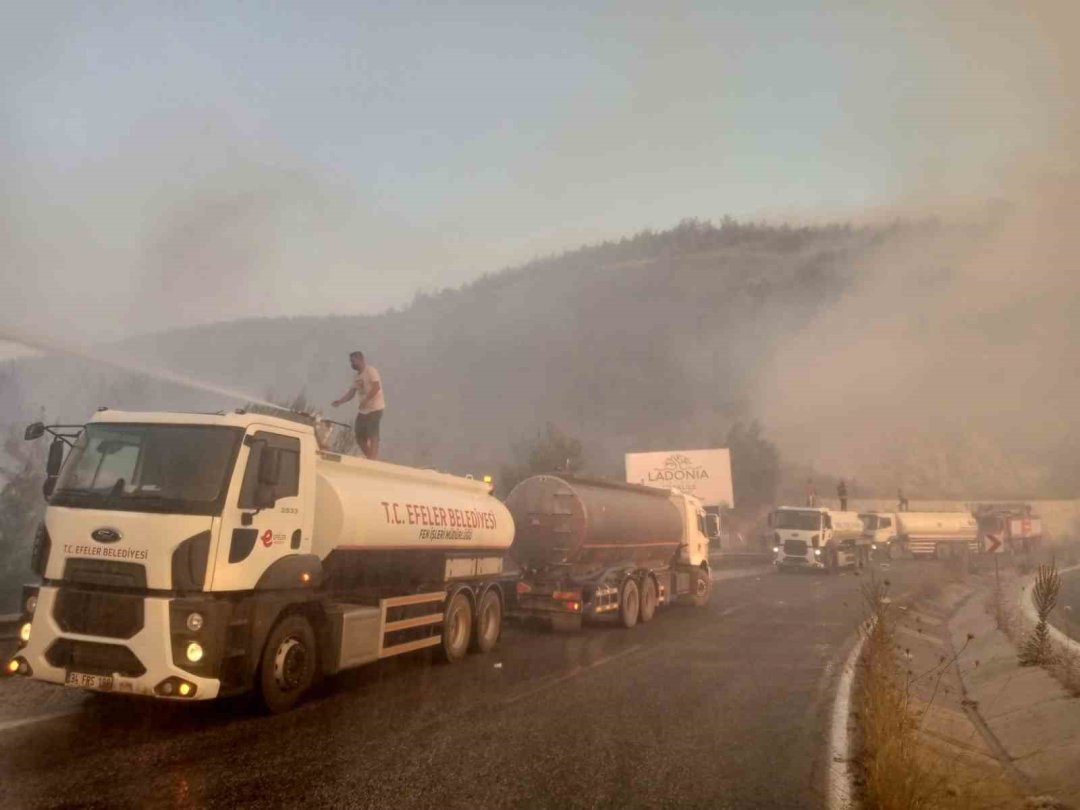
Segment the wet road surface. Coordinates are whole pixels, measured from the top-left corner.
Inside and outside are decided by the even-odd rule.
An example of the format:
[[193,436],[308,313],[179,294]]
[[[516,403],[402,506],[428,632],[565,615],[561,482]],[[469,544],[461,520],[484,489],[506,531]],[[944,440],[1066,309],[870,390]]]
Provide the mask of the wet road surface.
[[[577,633],[557,633],[510,623],[497,649],[454,666],[432,665],[423,654],[389,660],[334,678],[312,699],[286,716],[262,716],[241,700],[179,706],[99,696],[21,680],[0,681],[0,789],[7,807],[277,807],[294,805],[371,808],[586,807],[823,807],[829,718],[838,670],[862,616],[861,576],[789,575],[721,572],[707,609],[676,606],[661,610],[651,623],[628,630],[592,625]],[[935,563],[897,562],[881,573],[898,593],[928,577]]]

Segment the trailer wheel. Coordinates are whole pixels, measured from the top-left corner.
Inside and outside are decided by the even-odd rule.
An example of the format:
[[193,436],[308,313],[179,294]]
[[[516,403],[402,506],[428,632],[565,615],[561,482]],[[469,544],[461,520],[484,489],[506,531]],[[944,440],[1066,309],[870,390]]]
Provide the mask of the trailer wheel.
[[947,543],[937,543],[935,546],[935,553],[934,555],[937,560],[942,560],[949,559],[952,555],[952,549]]
[[696,569],[691,578],[691,590],[692,602],[695,607],[704,607],[708,603],[711,592],[711,579],[708,570]]
[[462,659],[466,654],[470,644],[472,625],[472,607],[467,592],[463,589],[455,592],[448,602],[443,619],[441,653],[443,659],[450,664]]
[[902,544],[898,541],[891,541],[888,546],[888,557],[892,560],[900,560],[903,556],[903,549]]
[[619,620],[625,628],[632,628],[637,623],[640,610],[640,593],[636,582],[633,578],[627,577],[620,591],[619,608]]
[[261,657],[259,673],[259,692],[262,703],[271,712],[280,713],[291,709],[304,695],[314,682],[317,668],[317,645],[314,630],[306,617],[298,614],[291,614],[280,620],[269,635]]
[[654,616],[657,608],[658,598],[658,591],[655,579],[650,575],[646,575],[642,581],[639,614],[639,621],[642,623],[648,623]]
[[470,648],[475,652],[486,653],[493,649],[501,635],[502,606],[500,597],[496,588],[488,588],[480,599],[472,632],[472,637]]

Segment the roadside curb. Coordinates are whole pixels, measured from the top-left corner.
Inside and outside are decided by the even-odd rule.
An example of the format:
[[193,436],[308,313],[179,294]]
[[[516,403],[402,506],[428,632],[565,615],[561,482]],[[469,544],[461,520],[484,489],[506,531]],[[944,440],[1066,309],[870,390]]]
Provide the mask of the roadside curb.
[[829,777],[826,797],[828,810],[850,810],[859,806],[852,765],[851,736],[851,726],[856,721],[851,709],[857,667],[867,638],[874,625],[875,616],[861,622],[857,630],[857,637],[845,660],[840,674],[834,699],[829,733],[828,758]]

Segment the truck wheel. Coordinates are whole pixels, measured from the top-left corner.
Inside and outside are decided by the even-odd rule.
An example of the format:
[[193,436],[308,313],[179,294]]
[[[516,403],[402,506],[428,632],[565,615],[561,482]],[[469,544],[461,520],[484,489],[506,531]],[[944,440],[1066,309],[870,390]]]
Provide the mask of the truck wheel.
[[948,559],[951,555],[951,550],[948,544],[940,543],[935,545],[935,559],[942,560]]
[[903,549],[902,544],[898,541],[891,541],[888,546],[888,557],[892,560],[898,560],[902,558],[903,554]]
[[653,577],[647,575],[643,580],[641,590],[639,617],[640,623],[648,623],[654,616],[657,608],[658,596],[657,584]]
[[620,592],[619,609],[619,620],[625,628],[632,628],[637,623],[640,609],[640,595],[636,580],[627,577]]
[[704,607],[708,602],[711,592],[711,580],[708,572],[697,568],[691,578],[692,600],[694,607]]
[[499,594],[496,588],[488,588],[480,599],[474,624],[470,647],[474,652],[487,653],[496,645],[501,633],[502,607]]
[[466,655],[470,643],[472,624],[472,610],[469,598],[465,590],[457,590],[447,604],[443,620],[441,652],[443,659],[450,664],[460,660]]
[[270,712],[279,713],[289,710],[302,698],[314,681],[318,664],[315,632],[307,618],[298,614],[292,614],[279,621],[269,635],[261,658],[259,676],[259,691],[262,702]]

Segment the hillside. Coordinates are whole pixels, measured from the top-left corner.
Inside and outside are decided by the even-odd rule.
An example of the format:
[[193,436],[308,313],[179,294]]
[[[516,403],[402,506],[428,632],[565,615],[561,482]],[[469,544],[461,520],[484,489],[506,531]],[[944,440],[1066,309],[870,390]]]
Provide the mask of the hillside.
[[[315,402],[327,403],[343,390],[348,378],[346,353],[362,347],[384,374],[389,401],[384,427],[386,453],[397,460],[463,469],[491,469],[504,455],[508,444],[551,421],[580,436],[595,464],[616,466],[624,450],[706,443],[744,412],[755,374],[780,336],[797,329],[841,293],[858,267],[860,255],[891,234],[843,227],[804,229],[687,222],[672,230],[579,250],[487,276],[462,289],[417,296],[410,307],[373,317],[272,319],[235,322],[149,336],[106,349],[107,353],[252,392],[287,397],[303,390]],[[38,405],[60,418],[79,419],[99,403],[119,407],[215,408],[237,404],[75,361],[55,358],[12,363],[0,406],[5,416],[29,416]]]
[[[802,374],[798,362],[773,369],[774,356],[793,347],[815,351],[817,332],[809,327],[846,308],[866,309],[855,295],[882,255],[918,253],[943,230],[934,223],[895,224],[887,227],[774,227],[725,221],[717,226],[690,220],[670,230],[584,248],[483,277],[464,288],[417,296],[409,307],[375,316],[246,320],[146,336],[100,350],[117,357],[263,396],[290,398],[302,391],[330,415],[347,422],[351,409],[329,410],[328,403],[343,392],[349,378],[347,351],[362,348],[383,374],[389,405],[383,425],[385,456],[392,460],[472,473],[493,471],[506,459],[511,445],[552,423],[583,441],[588,471],[619,476],[624,451],[716,444],[733,422],[766,415],[766,434],[783,420],[780,448],[787,462],[860,478],[862,489],[891,495],[900,477],[917,476],[920,491],[955,487],[956,470],[978,472],[985,447],[1005,471],[977,484],[984,490],[1035,490],[1047,475],[1041,459],[1026,459],[1014,474],[996,435],[955,441],[955,459],[932,429],[915,443],[934,455],[929,473],[880,419],[865,426],[830,425],[831,391],[843,389],[843,401],[858,409],[842,373],[857,374],[859,367]],[[58,419],[82,420],[100,403],[119,408],[212,409],[236,406],[238,402],[74,360],[50,357],[9,363],[0,372],[0,414],[8,423],[27,420],[42,408]],[[837,436],[858,450],[870,436],[894,442],[895,466],[851,452],[846,456],[825,456]],[[925,269],[913,267],[911,295],[936,295],[941,272],[927,282]],[[792,436],[802,441],[793,457],[787,452]],[[802,409],[803,398],[816,400],[814,411]],[[821,432],[819,445],[806,445]]]

